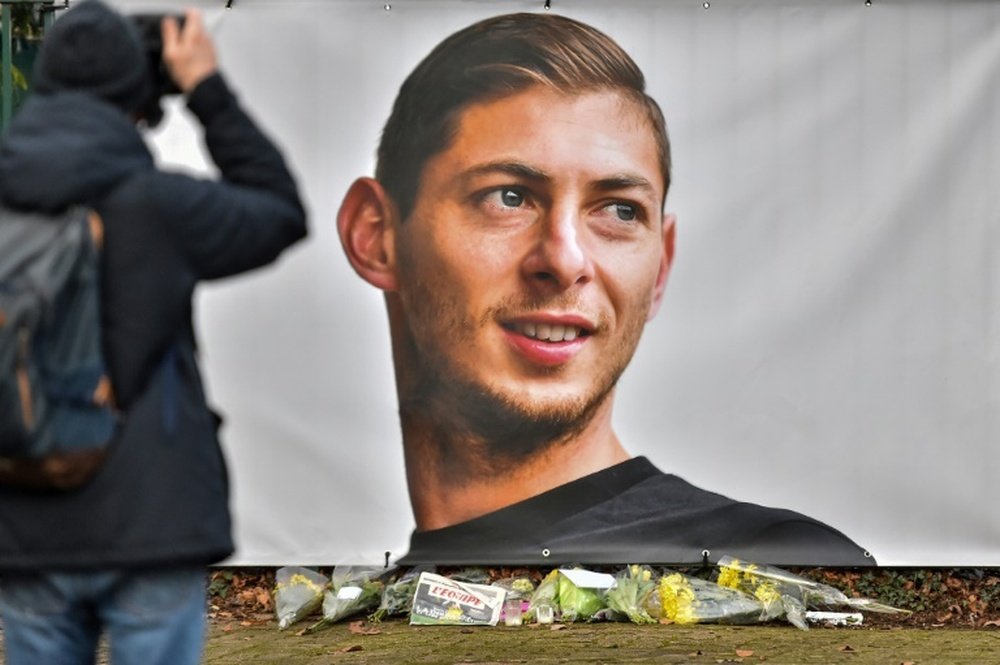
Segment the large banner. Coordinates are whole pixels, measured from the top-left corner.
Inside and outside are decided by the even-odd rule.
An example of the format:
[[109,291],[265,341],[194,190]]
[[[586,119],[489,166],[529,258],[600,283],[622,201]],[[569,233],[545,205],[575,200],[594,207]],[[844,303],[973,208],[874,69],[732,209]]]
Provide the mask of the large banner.
[[[795,510],[842,532],[886,566],[1000,566],[1000,268],[1000,3],[975,1],[656,0],[619,2],[407,0],[236,0],[228,10],[217,0],[198,3],[217,39],[223,68],[245,105],[284,149],[298,176],[311,218],[311,239],[272,269],[203,289],[198,303],[202,353],[211,399],[226,416],[223,439],[231,470],[240,564],[380,562],[406,554],[415,520],[406,481],[419,475],[419,460],[405,460],[384,294],[357,276],[338,238],[338,209],[355,178],[374,175],[376,146],[404,78],[443,38],[481,19],[512,12],[562,15],[591,25],[614,39],[645,72],[648,93],[663,109],[672,147],[673,179],[664,209],[676,218],[675,254],[663,298],[616,390],[613,424],[624,450],[699,487],[746,502]],[[192,120],[175,104],[169,122],[153,137],[162,162],[207,171]],[[116,3],[127,11],[179,10],[179,4],[125,0]],[[568,107],[555,104],[550,117],[523,129],[574,121]],[[629,552],[634,543],[603,540],[599,549]],[[521,204],[521,191],[502,190],[503,204]]]

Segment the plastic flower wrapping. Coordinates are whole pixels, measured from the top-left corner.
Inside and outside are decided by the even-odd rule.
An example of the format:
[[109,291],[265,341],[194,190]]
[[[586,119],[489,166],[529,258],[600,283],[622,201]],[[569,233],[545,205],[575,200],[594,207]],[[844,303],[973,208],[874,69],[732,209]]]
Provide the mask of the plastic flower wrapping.
[[529,608],[526,614],[526,619],[537,618],[538,608],[541,607],[554,611],[558,608],[558,570],[552,570],[539,584],[531,596],[529,602]]
[[420,567],[403,572],[372,567],[337,566],[330,579],[308,568],[286,567],[276,572],[275,607],[281,631],[322,607],[322,618],[303,632],[309,633],[354,615],[368,613],[371,621],[408,614],[412,624],[465,624],[496,625],[503,611],[505,598],[520,602],[525,621],[541,623],[609,620],[627,620],[637,624],[666,623],[688,624],[703,623],[749,624],[783,619],[806,631],[809,622],[822,622],[833,625],[859,625],[864,620],[860,610],[887,613],[910,613],[866,598],[852,598],[833,587],[778,568],[724,556],[719,561],[714,581],[667,570],[661,577],[647,565],[628,565],[615,575],[578,568],[553,569],[535,588],[528,577],[513,577],[490,581],[487,570],[465,569],[444,577]]
[[506,591],[507,597],[514,597],[527,599],[531,597],[535,589],[534,583],[527,577],[512,577],[499,579],[491,583],[494,586],[502,588]]
[[505,603],[500,619],[507,625],[521,625],[523,618],[530,610],[529,600],[535,589],[534,583],[527,576],[515,576],[495,580],[489,585],[505,590]]
[[423,571],[434,572],[434,567],[420,566],[413,568],[386,584],[379,604],[376,610],[368,617],[371,622],[378,622],[388,617],[408,615],[411,611],[419,577]]
[[722,556],[718,563],[719,570],[718,585],[740,590],[757,597],[765,605],[767,618],[779,618],[783,613],[789,621],[800,628],[806,628],[806,609],[820,609],[839,606],[879,613],[896,614],[906,614],[911,613],[870,599],[849,597],[834,587],[808,579],[774,566],[757,564],[740,560],[730,556]]
[[329,588],[324,592],[322,606],[323,618],[309,627],[305,632],[310,633],[357,614],[369,611],[377,607],[381,601],[385,584],[376,577],[385,571],[375,567],[337,566],[332,574]]
[[616,576],[616,584],[606,593],[607,608],[615,615],[623,616],[633,623],[640,624],[656,623],[662,614],[662,606],[658,599],[656,574],[647,566],[629,565]]
[[276,573],[276,585],[274,595],[275,608],[279,630],[283,630],[318,610],[322,604],[324,590],[330,581],[326,576],[306,568],[293,566],[280,568]]
[[658,594],[664,618],[681,625],[700,623],[748,624],[761,622],[764,611],[763,605],[756,599],[741,591],[721,586],[715,583],[675,572],[661,576],[658,585]]
[[538,606],[547,606],[558,612],[564,622],[586,621],[595,617],[599,611],[607,607],[605,597],[607,589],[615,583],[613,577],[580,569],[557,569],[552,571],[545,577],[531,596],[528,613],[529,617],[537,617]]
[[564,622],[584,621],[591,618],[600,610],[606,606],[599,590],[592,588],[586,588],[579,586],[563,573],[558,576],[559,593],[559,609]]
[[805,608],[800,587],[778,581],[775,577],[758,574],[762,568],[754,563],[743,562],[725,555],[719,562],[719,571],[717,582],[719,586],[741,591],[757,599],[763,605],[762,621],[784,618],[800,629],[808,629],[805,617]]

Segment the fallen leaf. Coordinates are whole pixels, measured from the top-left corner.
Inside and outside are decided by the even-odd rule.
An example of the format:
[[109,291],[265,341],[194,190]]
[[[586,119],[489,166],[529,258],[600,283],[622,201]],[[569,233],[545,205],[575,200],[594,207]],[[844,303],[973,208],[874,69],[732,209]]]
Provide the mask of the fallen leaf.
[[992,620],[984,622],[983,626],[986,627],[1000,627],[1000,620]]
[[562,630],[568,627],[564,624],[553,624],[550,628],[550,630],[555,631]]
[[381,630],[373,626],[366,626],[363,621],[355,621],[350,623],[348,627],[350,632],[354,634],[367,635],[381,634]]
[[899,665],[915,665],[914,661],[904,661]]
[[354,644],[356,645],[351,645],[338,650],[338,653],[346,653],[363,651],[363,647],[359,644]]
[[700,650],[698,650],[687,655],[692,656],[700,656],[704,655],[704,652]]
[[736,655],[740,657],[749,657],[754,655],[754,651],[749,649],[736,649]]
[[245,627],[249,627],[253,625],[252,622],[244,620],[240,622],[240,626]]
[[855,649],[853,648],[849,645],[845,645],[838,647],[837,651],[844,652],[855,652]]

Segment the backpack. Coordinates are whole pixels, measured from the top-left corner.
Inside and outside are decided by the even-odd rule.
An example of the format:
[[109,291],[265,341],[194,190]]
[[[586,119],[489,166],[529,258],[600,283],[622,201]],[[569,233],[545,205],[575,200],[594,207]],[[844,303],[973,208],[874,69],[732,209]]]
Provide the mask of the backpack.
[[0,209],[0,484],[39,489],[69,490],[83,485],[101,466],[118,422],[102,351],[101,334],[99,243],[100,220],[96,213],[77,207],[57,216]]

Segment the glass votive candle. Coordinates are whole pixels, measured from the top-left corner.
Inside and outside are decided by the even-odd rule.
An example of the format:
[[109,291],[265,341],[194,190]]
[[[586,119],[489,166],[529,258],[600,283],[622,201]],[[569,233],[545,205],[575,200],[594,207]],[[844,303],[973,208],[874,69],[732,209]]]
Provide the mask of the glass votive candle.
[[538,624],[552,624],[554,619],[554,609],[552,605],[546,604],[540,604],[535,607],[536,620]]
[[506,626],[518,626],[522,625],[522,600],[518,597],[509,597],[505,599],[503,608],[504,612],[504,622]]

